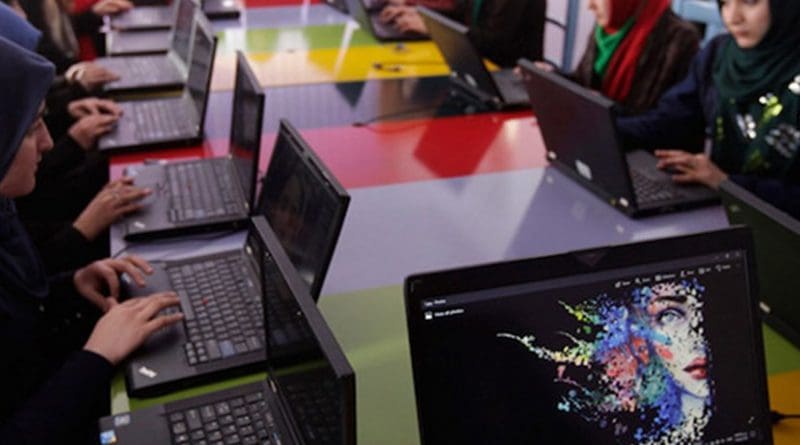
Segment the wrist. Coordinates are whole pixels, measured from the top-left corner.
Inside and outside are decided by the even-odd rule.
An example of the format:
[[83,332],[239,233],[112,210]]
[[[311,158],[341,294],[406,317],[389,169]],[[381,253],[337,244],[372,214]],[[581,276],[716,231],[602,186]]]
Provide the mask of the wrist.
[[92,241],[95,239],[99,232],[95,226],[91,223],[87,222],[83,219],[83,214],[81,214],[77,220],[73,223],[73,227],[88,241]]

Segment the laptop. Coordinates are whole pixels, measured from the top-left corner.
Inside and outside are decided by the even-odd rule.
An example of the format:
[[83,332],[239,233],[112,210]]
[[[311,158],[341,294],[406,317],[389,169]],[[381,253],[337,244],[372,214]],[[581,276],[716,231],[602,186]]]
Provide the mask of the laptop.
[[[283,252],[287,253],[293,268],[305,283],[314,299],[318,299],[339,234],[349,197],[330,190],[327,180],[321,182],[316,171],[308,174],[302,170],[310,167],[305,161],[299,165],[288,162],[298,158],[307,159],[305,152],[293,157],[288,151],[296,152],[296,145],[284,136],[280,136],[267,175],[286,170],[303,180],[266,181],[267,185],[285,187],[287,191],[279,191],[268,195],[262,202],[261,215],[277,215],[270,224],[270,230],[278,239]],[[128,369],[129,381],[128,390],[133,394],[154,394],[168,391],[195,381],[208,379],[218,372],[231,373],[246,371],[264,357],[249,355],[249,348],[256,348],[263,340],[251,338],[258,320],[238,320],[235,332],[229,332],[229,326],[222,317],[210,332],[202,331],[203,327],[186,324],[185,329],[189,339],[181,338],[174,343],[153,343],[151,348],[138,354],[138,361]],[[153,262],[154,273],[148,277],[147,287],[139,288],[124,280],[125,294],[133,296],[142,296],[165,290],[176,290],[184,305],[194,307],[193,312],[212,310],[202,301],[219,302],[235,305],[246,305],[258,300],[255,296],[256,291],[248,283],[246,253],[257,250],[252,229],[245,248],[216,254],[182,258],[174,261]],[[150,369],[171,369],[169,373],[160,372],[158,378],[144,378],[138,374],[140,366],[146,366]],[[296,332],[289,330],[275,335],[287,345],[295,343]],[[193,361],[190,357],[183,358],[177,350],[188,349],[187,343],[193,343],[197,355]],[[320,210],[304,211],[300,209],[308,205],[320,206]],[[230,289],[241,289],[232,295]],[[199,335],[204,338],[191,341]],[[273,307],[280,307],[274,301]]]
[[657,168],[657,158],[647,150],[642,149],[626,152],[619,141],[615,126],[615,106],[614,102],[555,73],[544,72],[536,67],[529,61],[521,60],[520,64],[531,101],[547,150],[547,157],[551,164],[616,208],[632,218],[714,204],[719,201],[718,194],[709,188],[698,185],[679,185],[673,181],[670,174]]
[[164,54],[168,52],[171,45],[171,39],[173,30],[161,29],[163,30],[139,31],[126,31],[108,30],[105,35],[106,54],[110,57],[141,55]]
[[297,130],[287,120],[281,120],[278,136],[268,169],[262,180],[260,199],[255,211],[266,217],[271,227],[278,235],[284,248],[298,272],[309,285],[312,297],[318,298],[343,225],[350,200],[350,196],[330,171],[303,139]]
[[96,59],[96,63],[120,75],[120,79],[104,85],[104,91],[109,94],[153,90],[182,88],[186,79],[192,39],[192,30],[197,7],[193,0],[175,0],[178,4],[174,28],[171,37],[170,49],[166,55],[158,55],[119,57],[108,57]]
[[397,29],[390,23],[383,23],[379,17],[381,12],[388,2],[384,0],[345,0],[345,7],[362,28],[371,32],[374,38],[380,41],[409,41],[428,40],[428,37],[422,34],[409,32],[402,32]]
[[205,114],[214,62],[217,41],[207,21],[198,10],[195,15],[195,21],[191,54],[186,84],[180,96],[131,101],[123,101],[117,102],[124,112],[111,132],[101,137],[98,142],[98,150],[108,152],[150,148],[158,146],[198,144],[203,138]]
[[451,71],[450,78],[457,88],[468,96],[497,109],[517,108],[526,106],[530,103],[527,92],[521,78],[510,69],[503,69],[491,72],[487,69],[483,59],[468,34],[469,29],[464,25],[426,7],[417,7],[424,21],[432,39],[436,43]]
[[232,120],[228,155],[223,157],[157,164],[142,165],[128,168],[126,174],[134,178],[135,185],[152,189],[154,193],[143,201],[143,209],[122,219],[125,240],[135,241],[223,229],[234,229],[244,226],[255,204],[258,164],[260,157],[261,133],[264,105],[264,94],[244,55],[237,51],[236,79],[234,88]]
[[755,242],[755,256],[759,265],[758,274],[760,286],[760,307],[762,316],[765,322],[793,343],[800,346],[800,301],[796,291],[800,286],[800,278],[798,274],[800,263],[800,222],[794,218],[757,197],[749,191],[731,181],[724,181],[720,187],[721,198],[730,223],[746,225],[752,228]]
[[757,309],[752,240],[748,229],[742,227],[693,235],[412,276],[405,281],[405,301],[421,444],[502,444],[704,444],[721,443],[772,444],[771,425],[761,328]]
[[137,31],[167,29],[171,29],[175,21],[176,7],[177,0],[170,5],[138,6],[131,9],[108,17],[108,24],[110,29],[128,31]]
[[205,14],[209,19],[238,19],[241,14],[241,6],[238,0],[202,0],[202,7]]
[[323,0],[323,4],[324,3],[345,14],[348,14],[348,9],[347,5],[346,0]]
[[[352,445],[356,444],[355,381],[354,372],[324,319],[273,237],[269,238],[269,229],[262,217],[257,224],[266,236],[267,248],[261,255],[263,287],[272,287],[292,308],[291,327],[300,326],[302,349],[306,352],[303,358],[291,361],[292,369],[280,368],[274,361],[260,362],[259,370],[268,372],[265,380],[100,419],[100,444],[136,445],[141,444],[221,443],[307,445],[315,444]],[[280,339],[272,334],[277,328],[270,326],[262,332],[265,337],[264,349],[269,356],[280,356],[286,351]],[[270,311],[271,298],[262,300],[266,311]]]

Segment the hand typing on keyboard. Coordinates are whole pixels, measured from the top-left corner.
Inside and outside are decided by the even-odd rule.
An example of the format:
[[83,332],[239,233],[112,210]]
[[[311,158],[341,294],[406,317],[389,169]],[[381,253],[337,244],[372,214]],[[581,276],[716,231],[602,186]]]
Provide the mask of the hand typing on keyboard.
[[93,240],[101,233],[109,228],[111,224],[124,215],[142,209],[141,200],[152,193],[152,189],[133,186],[133,179],[127,177],[111,182],[102,189],[78,217],[73,225],[87,240]]

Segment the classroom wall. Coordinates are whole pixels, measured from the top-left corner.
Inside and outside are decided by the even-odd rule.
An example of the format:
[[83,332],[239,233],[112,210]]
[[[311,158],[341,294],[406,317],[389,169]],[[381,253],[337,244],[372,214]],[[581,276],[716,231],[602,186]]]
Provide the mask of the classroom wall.
[[[573,67],[577,62],[584,50],[589,35],[593,29],[594,21],[594,16],[587,8],[588,0],[580,0],[578,24],[573,55]],[[548,23],[545,30],[545,55],[546,59],[557,63],[560,65],[562,60],[564,32],[556,26]],[[548,0],[548,17],[552,18],[562,23],[566,21],[568,0]]]

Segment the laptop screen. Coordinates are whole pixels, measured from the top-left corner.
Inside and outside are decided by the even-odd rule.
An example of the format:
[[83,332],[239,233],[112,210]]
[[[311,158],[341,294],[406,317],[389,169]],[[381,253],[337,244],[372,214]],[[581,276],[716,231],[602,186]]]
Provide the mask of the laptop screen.
[[191,38],[191,31],[196,7],[193,0],[178,0],[178,4],[175,24],[173,28],[171,47],[181,61],[185,64],[189,62]]
[[[264,291],[264,307],[267,314],[266,331],[266,350],[268,358],[268,371],[276,393],[291,412],[294,429],[304,436],[304,444],[344,444],[346,419],[347,383],[337,373],[332,356],[345,357],[341,351],[326,326],[319,326],[325,322],[319,313],[310,314],[306,311],[318,311],[305,290],[300,294],[295,293],[278,263],[284,261],[288,262],[283,252],[270,254],[267,246],[262,246],[258,253],[262,256],[262,284]],[[280,365],[288,362],[294,365],[288,369],[281,369]],[[299,298],[305,298],[307,303],[300,305]]]
[[203,120],[204,110],[208,92],[210,78],[213,65],[213,60],[215,47],[214,38],[211,33],[210,26],[205,19],[201,18],[199,11],[195,16],[196,23],[193,43],[191,55],[191,63],[189,69],[187,81],[187,87],[191,98],[196,110],[199,122]]
[[264,96],[259,83],[249,66],[244,55],[240,51],[237,55],[237,65],[233,104],[233,113],[230,140],[230,154],[244,193],[248,198],[248,205],[253,206],[255,193],[258,157],[260,150]]
[[349,199],[346,193],[335,181],[327,169],[314,155],[299,135],[284,122],[281,127],[264,181],[258,211],[265,216],[303,279],[310,287],[312,296],[318,297],[338,237]]
[[766,443],[769,425],[762,403],[764,395],[755,351],[745,251],[728,251],[653,264],[639,264],[632,259],[629,267],[428,298],[407,309],[415,331],[411,345],[423,443],[656,444],[701,443]]

